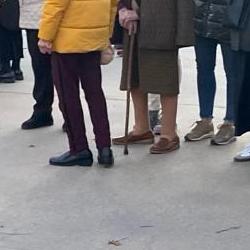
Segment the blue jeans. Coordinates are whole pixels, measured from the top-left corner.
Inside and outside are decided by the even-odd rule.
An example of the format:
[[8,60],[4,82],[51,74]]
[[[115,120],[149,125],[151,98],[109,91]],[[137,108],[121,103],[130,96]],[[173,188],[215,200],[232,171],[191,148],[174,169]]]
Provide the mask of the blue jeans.
[[[199,100],[200,110],[200,118],[212,118],[213,116],[214,101],[216,90],[216,80],[215,75],[216,57],[217,47],[219,43],[217,40],[213,39],[196,36],[196,44],[195,49],[196,55],[197,69],[198,73],[197,76]],[[221,48],[222,52],[224,68],[226,74],[227,82],[227,96],[226,113],[225,120],[233,122],[234,120],[234,96],[235,80],[236,74],[234,71],[233,52],[228,44],[221,44]]]

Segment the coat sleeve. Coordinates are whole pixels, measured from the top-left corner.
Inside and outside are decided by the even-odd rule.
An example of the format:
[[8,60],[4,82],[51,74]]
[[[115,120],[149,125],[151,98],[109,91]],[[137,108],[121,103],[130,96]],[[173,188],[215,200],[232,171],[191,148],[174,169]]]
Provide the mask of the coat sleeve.
[[40,23],[39,33],[38,37],[41,39],[52,42],[55,38],[56,35],[65,11],[67,8],[71,0],[46,0],[44,4],[41,18]]
[[110,35],[109,33],[110,38],[112,37],[114,26],[115,19],[117,12],[117,2],[119,1],[115,0],[111,0],[111,12],[110,16],[111,14],[110,25]]

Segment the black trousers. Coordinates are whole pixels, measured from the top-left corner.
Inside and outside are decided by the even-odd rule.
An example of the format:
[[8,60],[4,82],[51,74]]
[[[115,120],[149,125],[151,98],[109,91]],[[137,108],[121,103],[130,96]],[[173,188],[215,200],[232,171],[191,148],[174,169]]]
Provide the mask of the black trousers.
[[26,30],[27,34],[28,49],[31,57],[33,73],[34,73],[34,81],[33,96],[36,102],[34,106],[34,113],[32,113],[36,116],[50,116],[52,111],[52,107],[54,95],[54,91],[52,78],[51,65],[51,56],[47,54],[45,55],[40,52],[38,46],[38,30]]
[[0,25],[0,61],[3,63],[8,63],[11,61],[16,62],[14,61],[19,61],[23,56],[23,46],[22,35],[21,30],[8,30]]
[[235,60],[235,67],[237,67],[238,75],[238,81],[236,87],[237,87],[236,92],[236,106],[236,119],[235,123],[236,129],[236,135],[239,136],[245,133],[250,131],[250,52],[237,52],[240,57],[240,60]]

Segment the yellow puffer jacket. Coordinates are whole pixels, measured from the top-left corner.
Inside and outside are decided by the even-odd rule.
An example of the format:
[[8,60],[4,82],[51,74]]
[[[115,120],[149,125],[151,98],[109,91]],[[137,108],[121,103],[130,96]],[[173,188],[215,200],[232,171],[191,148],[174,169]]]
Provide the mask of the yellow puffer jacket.
[[117,0],[45,0],[39,30],[39,38],[45,40],[53,42],[53,51],[60,53],[81,53],[105,49],[108,45],[111,36],[113,31],[113,26],[116,10]]

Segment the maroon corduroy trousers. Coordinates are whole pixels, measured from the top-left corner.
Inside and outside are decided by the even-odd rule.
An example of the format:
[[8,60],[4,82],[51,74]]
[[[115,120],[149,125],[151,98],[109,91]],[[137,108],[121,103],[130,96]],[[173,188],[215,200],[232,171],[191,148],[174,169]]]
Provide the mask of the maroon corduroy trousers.
[[84,91],[86,100],[89,108],[91,120],[93,125],[97,148],[101,149],[105,147],[110,147],[111,143],[110,136],[110,131],[105,97],[101,86],[102,80],[100,61],[100,52],[92,52],[88,53],[65,54],[57,53],[52,53],[52,70],[53,80],[57,90],[59,101],[59,106],[65,120],[66,128],[69,141],[70,153],[75,154],[85,149],[88,149],[88,143],[87,139],[83,112],[80,97],[80,84]]

